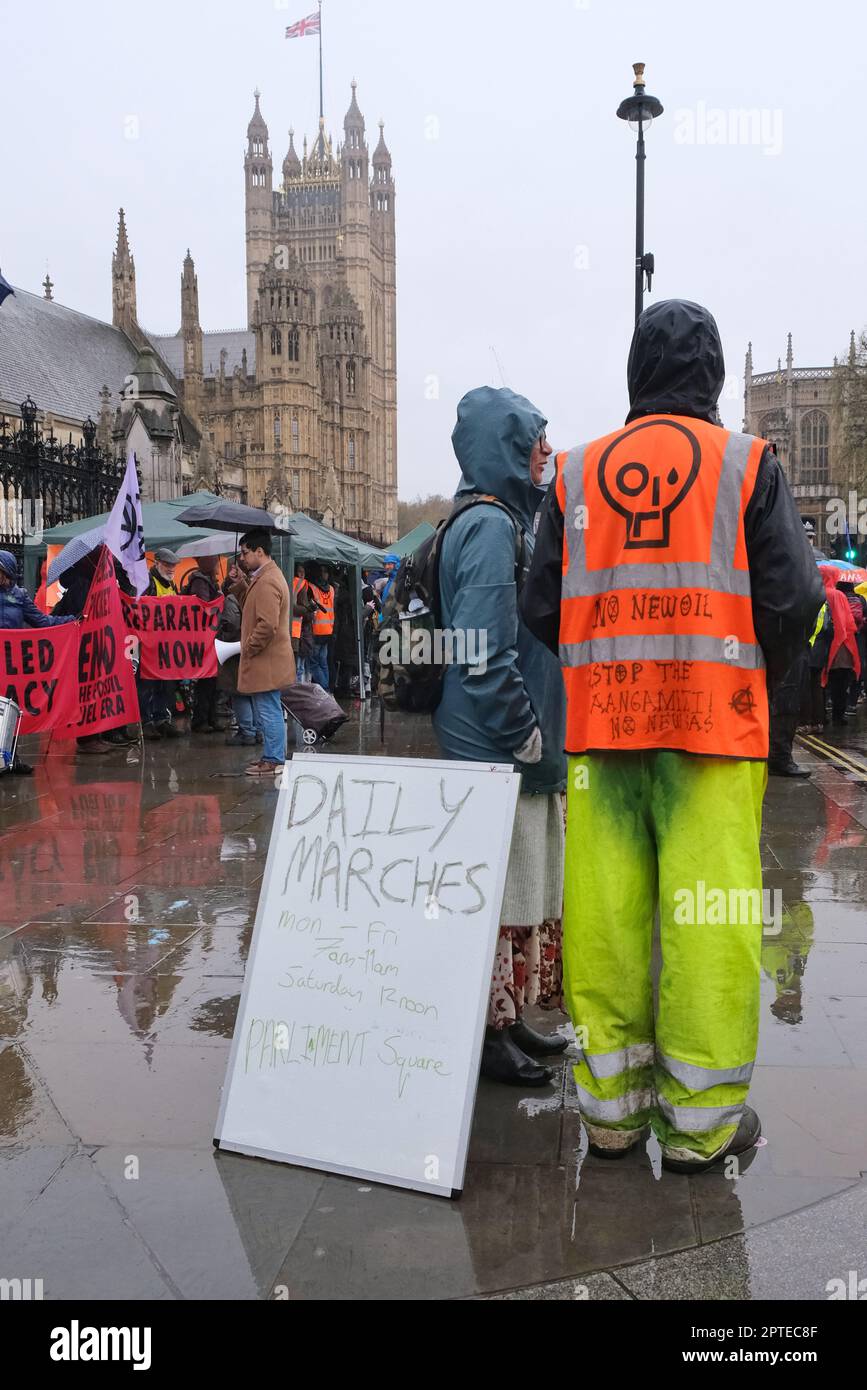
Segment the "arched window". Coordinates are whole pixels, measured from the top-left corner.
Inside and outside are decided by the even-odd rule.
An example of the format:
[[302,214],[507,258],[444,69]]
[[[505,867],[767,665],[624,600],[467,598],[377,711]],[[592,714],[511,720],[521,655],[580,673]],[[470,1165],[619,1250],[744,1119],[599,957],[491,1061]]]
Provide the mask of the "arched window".
[[282,356],[282,332],[278,329],[273,329],[271,333],[271,356]]
[[300,452],[300,437],[298,416],[293,415],[291,422],[291,430],[292,452],[296,454]]
[[300,361],[300,337],[298,328],[292,328],[288,335],[288,356],[290,361],[296,362]]
[[349,359],[346,366],[347,390],[347,394],[351,396],[356,394],[356,368],[354,360]]
[[809,411],[802,419],[800,434],[800,483],[805,484],[821,484],[829,481],[829,423],[827,415],[820,411]]
[[275,449],[279,450],[281,448],[282,438],[282,432],[281,417],[279,413],[276,413],[274,419],[274,441]]
[[354,471],[356,464],[356,452],[355,437],[351,434],[348,441],[348,467],[350,471]]

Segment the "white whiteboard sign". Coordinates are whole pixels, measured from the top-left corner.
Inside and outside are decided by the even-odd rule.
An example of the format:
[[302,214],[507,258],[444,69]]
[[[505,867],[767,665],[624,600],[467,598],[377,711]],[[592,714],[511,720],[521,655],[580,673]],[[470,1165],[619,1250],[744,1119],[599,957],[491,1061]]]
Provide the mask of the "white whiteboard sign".
[[508,855],[521,778],[509,768],[469,763],[295,754],[281,787],[215,1138],[220,1148],[447,1196],[462,1188]]

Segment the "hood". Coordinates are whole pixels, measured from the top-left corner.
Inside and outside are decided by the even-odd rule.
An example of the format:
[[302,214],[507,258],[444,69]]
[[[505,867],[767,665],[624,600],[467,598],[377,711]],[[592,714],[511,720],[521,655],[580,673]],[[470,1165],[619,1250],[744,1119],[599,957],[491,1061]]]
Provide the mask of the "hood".
[[533,447],[546,428],[547,419],[530,401],[506,388],[481,387],[470,392],[459,403],[457,423],[451,440],[463,476],[456,495],[460,498],[473,493],[489,493],[509,506],[530,530],[539,501],[538,491],[530,482],[529,463]]
[[718,424],[717,405],[725,380],[724,356],[718,328],[711,312],[696,303],[680,300],[668,300],[654,304],[642,313],[634,332],[627,368],[630,405],[627,423],[638,417],[650,414],[672,414],[690,416]]
[[0,569],[16,584],[18,580],[18,568],[16,560],[12,553],[4,550],[0,550]]

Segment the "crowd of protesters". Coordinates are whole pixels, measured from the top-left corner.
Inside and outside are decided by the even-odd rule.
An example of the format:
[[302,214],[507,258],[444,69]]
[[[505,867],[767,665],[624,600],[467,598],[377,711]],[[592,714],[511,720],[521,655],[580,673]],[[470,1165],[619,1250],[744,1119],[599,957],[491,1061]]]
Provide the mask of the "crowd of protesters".
[[[528,1004],[567,1009],[581,1034],[575,1084],[592,1151],[616,1159],[636,1146],[652,1126],[670,1170],[694,1173],[757,1145],[761,1121],[745,1103],[757,1045],[761,923],[731,921],[726,932],[676,929],[670,890],[681,878],[761,894],[759,832],[768,773],[799,777],[791,749],[798,727],[842,726],[865,695],[867,602],[844,572],[817,562],[772,445],[724,429],[717,410],[725,371],[717,325],[706,309],[685,301],[666,301],[644,311],[627,362],[631,406],[626,427],[557,457],[555,481],[543,488],[551,454],[543,412],[513,391],[480,388],[461,400],[453,442],[461,473],[454,511],[437,540],[438,615],[447,631],[485,633],[485,665],[459,660],[444,667],[432,728],[445,759],[508,764],[522,777],[508,863],[482,1061],[482,1075],[511,1085],[545,1086],[566,1039],[534,1030],[523,1017]],[[213,679],[195,681],[187,698],[169,682],[138,681],[143,733],[150,740],[178,737],[177,716],[187,713],[193,735],[223,733],[231,746],[261,749],[246,774],[271,779],[286,759],[285,697],[290,688],[349,695],[375,688],[378,630],[398,575],[398,556],[388,556],[383,573],[363,575],[361,646],[350,583],[325,564],[297,565],[290,585],[273,559],[268,531],[245,534],[221,584],[218,560],[202,558],[180,588],[204,602],[225,599],[218,639],[240,648]],[[53,616],[42,614],[17,584],[14,559],[0,551],[0,626],[44,625],[80,616],[94,568],[90,558],[71,571]],[[163,548],[155,553],[148,595],[174,595],[177,556]],[[664,968],[656,1006],[649,973],[655,913],[659,913]],[[80,740],[82,752],[111,751],[98,736]]]
[[[238,554],[227,560],[225,579],[220,556],[203,556],[175,582],[181,557],[167,546],[155,549],[143,597],[191,596],[206,604],[222,598],[223,606],[217,640],[241,646],[241,653],[222,664],[216,676],[185,682],[136,678],[141,723],[78,738],[77,749],[82,756],[100,756],[128,747],[142,738],[149,742],[180,739],[185,735],[223,735],[229,747],[262,747],[261,757],[247,770],[252,776],[271,775],[285,763],[285,734],[280,692],[296,684],[315,686],[329,694],[357,697],[362,681],[367,694],[371,693],[371,670],[375,665],[375,642],[383,597],[400,561],[389,555],[383,572],[364,576],[362,665],[360,676],[358,636],[350,573],[341,574],[328,565],[297,565],[291,593],[271,554],[271,535],[263,530],[242,538]],[[81,619],[99,559],[98,549],[82,556],[61,578],[62,595],[50,614],[44,611],[46,585],[39,586],[43,607],[39,607],[19,583],[17,562],[11,552],[0,551],[0,628],[46,627]],[[115,562],[118,585],[127,596],[134,594],[122,564]],[[15,771],[31,771],[19,758]]]

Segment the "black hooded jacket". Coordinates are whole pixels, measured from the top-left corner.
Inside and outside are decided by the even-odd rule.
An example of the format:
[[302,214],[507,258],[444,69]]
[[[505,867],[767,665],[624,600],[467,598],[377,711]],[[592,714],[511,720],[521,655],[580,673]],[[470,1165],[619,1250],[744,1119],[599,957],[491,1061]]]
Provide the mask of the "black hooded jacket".
[[[771,692],[803,650],[824,599],[820,576],[797,507],[775,454],[768,447],[761,457],[752,498],[745,513],[745,538],[749,565],[754,625],[765,657]],[[633,337],[628,363],[628,382],[631,407],[627,423],[646,415],[665,414],[692,417],[720,425],[717,405],[725,379],[724,353],[715,319],[705,308],[689,301],[672,300],[655,303],[642,314]],[[531,569],[522,594],[521,612],[526,626],[553,651],[559,651],[559,637],[564,524],[553,482],[542,509]]]

